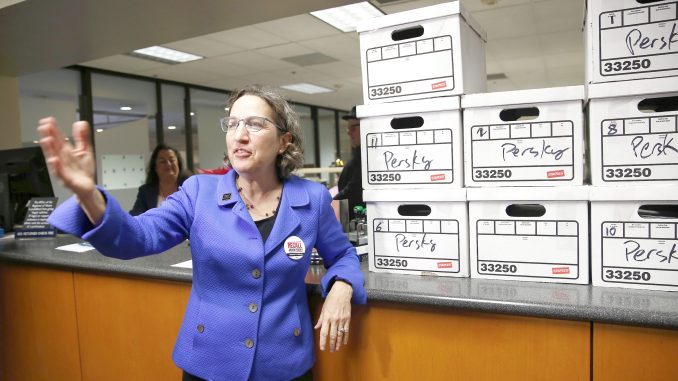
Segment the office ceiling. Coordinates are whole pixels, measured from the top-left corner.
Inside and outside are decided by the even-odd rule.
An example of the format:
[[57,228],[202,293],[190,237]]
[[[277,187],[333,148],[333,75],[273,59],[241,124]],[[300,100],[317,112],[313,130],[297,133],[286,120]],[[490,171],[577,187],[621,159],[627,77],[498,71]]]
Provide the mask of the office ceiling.
[[[91,18],[82,31],[95,30],[97,35],[79,36],[73,33],[70,37],[81,40],[81,44],[68,45],[72,57],[97,58],[72,61],[61,60],[61,66],[74,64],[225,89],[232,89],[254,82],[277,86],[300,82],[307,82],[334,89],[331,93],[307,95],[290,91],[282,91],[290,99],[298,102],[348,110],[352,105],[362,103],[360,60],[358,35],[354,32],[344,33],[307,14],[321,2],[306,1],[287,1],[241,0],[219,1],[208,1],[214,9],[189,10],[190,1],[162,2],[178,4],[171,11],[157,12],[157,19],[166,15],[172,22],[153,21],[149,24],[162,24],[155,28],[144,28],[146,35],[131,35],[127,30],[143,31],[133,24],[109,22],[96,26],[97,21],[112,17],[104,12],[87,13]],[[488,77],[488,91],[496,91],[584,84],[584,46],[582,30],[585,0],[461,0],[462,4],[487,32],[486,60]],[[127,51],[157,44],[207,57],[202,60],[181,64],[171,65],[129,56]],[[445,2],[435,0],[372,0],[384,13],[388,14]],[[215,11],[228,12],[230,18],[226,20],[204,15]],[[322,8],[354,2],[337,0],[322,2]],[[91,45],[110,41],[113,46],[96,49]],[[10,71],[0,57],[0,73]],[[176,19],[178,11],[183,19],[191,19],[182,24]],[[29,0],[13,7],[18,7],[39,0]],[[30,59],[31,52],[24,52],[21,57]],[[81,0],[82,5],[99,2]]]

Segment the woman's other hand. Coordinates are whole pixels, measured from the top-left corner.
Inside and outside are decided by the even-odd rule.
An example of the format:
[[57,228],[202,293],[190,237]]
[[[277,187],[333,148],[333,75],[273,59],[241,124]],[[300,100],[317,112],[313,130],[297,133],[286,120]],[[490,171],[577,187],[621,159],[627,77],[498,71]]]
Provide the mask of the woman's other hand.
[[349,330],[351,315],[351,299],[353,290],[351,285],[343,281],[335,281],[330,290],[323,305],[318,321],[314,328],[320,330],[320,339],[319,344],[320,350],[325,350],[328,336],[329,336],[329,348],[331,352],[338,351],[342,344],[347,345],[349,338]]
[[38,130],[41,137],[40,142],[47,163],[50,169],[59,180],[76,195],[82,207],[92,223],[96,224],[101,221],[105,207],[105,200],[97,189],[94,177],[95,171],[95,161],[90,141],[90,129],[87,122],[80,121],[73,124],[72,135],[75,142],[75,146],[66,141],[65,137],[58,127],[57,122],[54,118],[49,117],[40,120]]

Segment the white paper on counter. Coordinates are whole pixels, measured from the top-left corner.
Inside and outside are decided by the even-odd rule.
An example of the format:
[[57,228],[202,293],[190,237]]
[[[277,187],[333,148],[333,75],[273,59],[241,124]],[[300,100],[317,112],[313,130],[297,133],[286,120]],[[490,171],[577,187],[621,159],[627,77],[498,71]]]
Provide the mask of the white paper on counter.
[[174,267],[187,268],[192,269],[192,260],[188,260],[188,261],[181,262],[170,266]]
[[68,251],[80,253],[92,250],[94,250],[94,247],[90,244],[86,242],[80,242],[82,243],[78,243],[61,246],[55,248],[58,250]]

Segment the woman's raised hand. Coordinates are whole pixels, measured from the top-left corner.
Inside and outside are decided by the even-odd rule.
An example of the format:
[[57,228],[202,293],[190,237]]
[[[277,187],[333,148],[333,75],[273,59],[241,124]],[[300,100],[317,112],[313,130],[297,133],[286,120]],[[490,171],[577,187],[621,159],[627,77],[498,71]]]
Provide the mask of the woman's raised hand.
[[41,137],[40,142],[47,163],[54,175],[77,196],[79,202],[92,223],[96,225],[101,221],[106,205],[105,200],[96,187],[95,177],[95,160],[90,141],[90,129],[87,122],[80,121],[73,124],[72,135],[75,142],[75,146],[66,141],[65,137],[58,127],[56,120],[51,117],[40,119],[38,130]]
[[77,122],[73,123],[72,135],[76,146],[70,144],[58,127],[57,122],[54,118],[49,117],[40,120],[38,130],[41,137],[40,142],[47,163],[52,171],[63,183],[67,187],[80,197],[85,197],[92,194],[95,188],[95,161],[90,142],[90,130],[87,122]]

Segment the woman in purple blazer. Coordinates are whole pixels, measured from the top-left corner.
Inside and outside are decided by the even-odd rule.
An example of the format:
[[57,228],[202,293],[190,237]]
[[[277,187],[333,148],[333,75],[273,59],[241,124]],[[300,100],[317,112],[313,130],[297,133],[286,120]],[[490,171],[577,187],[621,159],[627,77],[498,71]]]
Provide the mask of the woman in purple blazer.
[[320,330],[319,348],[335,351],[348,342],[352,302],[362,304],[366,302],[363,277],[355,250],[344,235],[331,207],[331,196],[322,185],[296,177],[290,173],[303,164],[301,130],[294,112],[284,99],[269,89],[253,86],[236,91],[229,100],[230,115],[221,121],[227,148],[227,162],[233,169],[223,176],[193,175],[159,207],[135,217],[125,212],[112,196],[94,182],[94,158],[89,142],[89,128],[86,122],[76,122],[73,127],[74,147],[65,142],[53,118],[40,120],[41,144],[51,170],[76,194],[51,214],[50,223],[64,231],[89,241],[105,256],[128,259],[162,252],[190,237],[193,260],[193,282],[189,301],[173,354],[174,362],[184,370],[183,380],[308,380],[314,360],[313,330],[304,281],[310,262],[311,249],[316,248],[328,269],[321,282],[322,294],[326,298],[315,328]]

